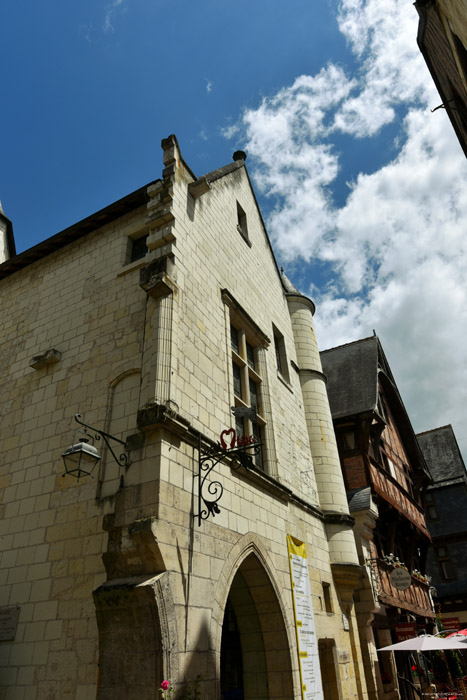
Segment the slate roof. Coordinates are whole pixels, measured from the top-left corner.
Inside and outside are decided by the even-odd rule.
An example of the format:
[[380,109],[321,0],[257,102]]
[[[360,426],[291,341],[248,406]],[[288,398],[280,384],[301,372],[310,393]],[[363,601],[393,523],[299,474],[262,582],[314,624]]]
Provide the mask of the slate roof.
[[374,336],[320,352],[323,371],[327,378],[327,388],[333,419],[335,419],[376,410],[378,398],[378,354],[379,342],[378,337]]
[[132,211],[138,207],[146,204],[148,200],[147,188],[158,181],[153,181],[86,218],[76,223],[64,230],[26,250],[18,255],[14,255],[0,265],[0,279],[5,277],[51,253],[77,240],[101,227],[106,225]]
[[373,413],[379,414],[378,401],[380,379],[386,397],[397,421],[399,431],[409,457],[414,467],[422,469],[431,481],[431,478],[408,416],[380,342],[377,336],[373,336],[321,352],[323,371],[327,378],[327,388],[333,421],[358,415]]
[[286,275],[282,267],[281,270],[281,279],[283,287],[286,293],[289,294],[298,295],[303,296],[293,284]]
[[416,436],[433,479],[435,486],[448,484],[448,482],[456,483],[460,480],[467,480],[467,473],[451,424],[442,427],[421,433]]
[[347,492],[348,503],[350,512],[355,512],[363,510],[369,510],[371,507],[371,487],[362,487]]

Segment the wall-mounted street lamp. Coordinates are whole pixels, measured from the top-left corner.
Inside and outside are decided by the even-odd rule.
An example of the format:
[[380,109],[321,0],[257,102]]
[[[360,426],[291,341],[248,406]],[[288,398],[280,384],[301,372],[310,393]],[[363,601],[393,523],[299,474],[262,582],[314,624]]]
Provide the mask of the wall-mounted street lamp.
[[125,442],[99,429],[82,422],[80,414],[76,414],[73,419],[83,428],[76,428],[72,443],[62,454],[65,467],[65,472],[63,476],[66,474],[76,477],[78,481],[83,476],[91,475],[96,465],[101,459],[98,449],[94,445],[95,440],[103,439],[111,454],[115,462],[121,467],[126,467],[130,465],[130,456],[127,450],[118,457],[111,445],[109,439],[125,446]]

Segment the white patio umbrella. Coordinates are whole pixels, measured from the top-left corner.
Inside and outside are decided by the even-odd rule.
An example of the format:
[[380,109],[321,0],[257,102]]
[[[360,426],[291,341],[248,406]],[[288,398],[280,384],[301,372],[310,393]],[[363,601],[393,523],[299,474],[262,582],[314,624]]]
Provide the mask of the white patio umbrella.
[[423,651],[444,650],[457,649],[467,651],[467,638],[463,641],[445,638],[440,638],[430,635],[422,635],[378,649],[377,651]]

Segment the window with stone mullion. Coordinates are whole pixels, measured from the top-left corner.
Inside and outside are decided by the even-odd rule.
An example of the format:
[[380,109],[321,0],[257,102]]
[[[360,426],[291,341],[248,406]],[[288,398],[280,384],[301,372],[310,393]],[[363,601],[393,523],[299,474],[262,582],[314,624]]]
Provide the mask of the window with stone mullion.
[[[261,377],[256,373],[255,351],[254,346],[248,342],[245,331],[231,326],[232,367],[235,402],[236,406],[253,407],[258,416],[258,420],[254,421],[244,418],[236,420],[236,433],[247,436],[254,435],[262,442],[262,429],[264,421],[259,414],[261,409],[260,405]],[[257,466],[262,467],[262,454],[255,455],[255,462]]]

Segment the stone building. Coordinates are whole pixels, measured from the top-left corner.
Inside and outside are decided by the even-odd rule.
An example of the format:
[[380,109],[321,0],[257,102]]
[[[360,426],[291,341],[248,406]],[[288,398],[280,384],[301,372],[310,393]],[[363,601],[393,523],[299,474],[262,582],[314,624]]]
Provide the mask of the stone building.
[[[244,162],[245,154],[237,152],[232,163],[197,179],[184,161],[174,135],[163,141],[163,176],[17,256],[4,234],[6,259],[0,266],[1,389],[0,484],[2,490],[0,618],[0,696],[6,700],[155,699],[162,678],[170,680],[179,696],[197,681],[203,700],[230,698],[292,700],[352,700],[367,697],[353,598],[361,574],[313,324],[314,304],[296,290],[278,270]],[[63,453],[75,459],[75,475],[64,472]],[[91,476],[85,474],[89,462],[97,463]]]
[[428,528],[433,542],[428,550],[427,569],[432,578],[432,584],[436,590],[434,597],[436,606],[446,627],[451,630],[467,628],[467,472],[451,424],[416,435],[433,479],[433,483],[428,488],[426,495],[426,512]]
[[441,105],[446,111],[465,155],[467,156],[467,14],[464,0],[418,0],[414,3],[419,15],[418,44],[441,98]]
[[322,364],[328,381],[327,386],[350,511],[355,520],[355,533],[360,562],[365,572],[364,582],[357,595],[356,608],[369,697],[375,699],[412,698],[409,684],[397,683],[397,673],[411,681],[411,674],[406,655],[377,654],[376,649],[413,636],[420,630],[432,631],[435,616],[429,590],[429,581],[425,574],[426,558],[430,540],[424,516],[423,495],[430,481],[429,473],[379,339],[375,336],[321,352]]
[[0,264],[9,258],[15,256],[16,252],[11,221],[5,216],[2,206],[0,201]]

